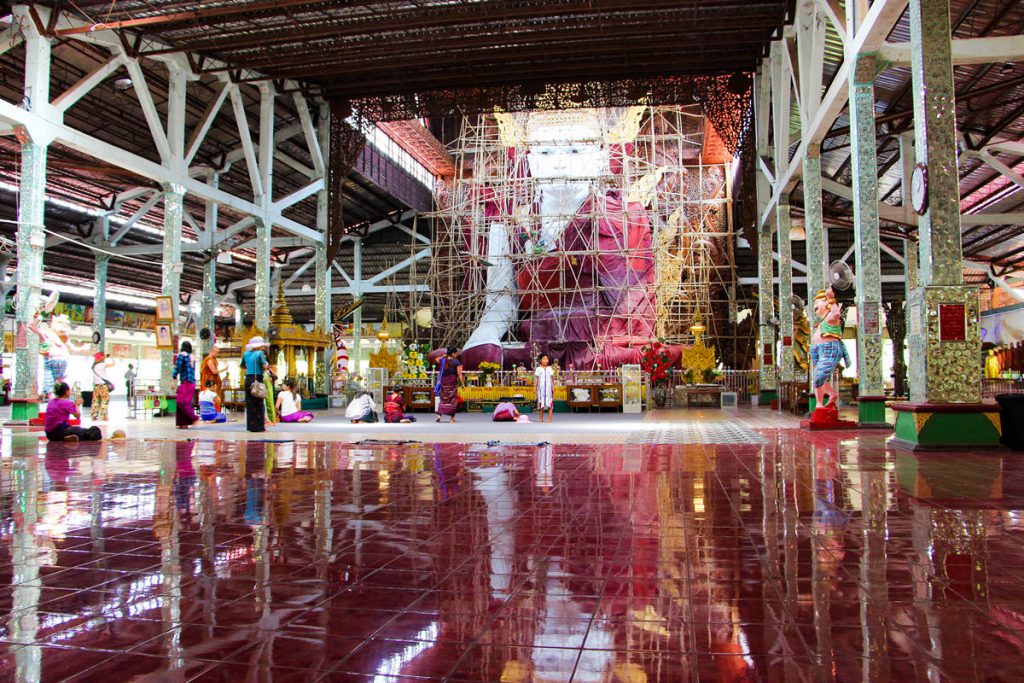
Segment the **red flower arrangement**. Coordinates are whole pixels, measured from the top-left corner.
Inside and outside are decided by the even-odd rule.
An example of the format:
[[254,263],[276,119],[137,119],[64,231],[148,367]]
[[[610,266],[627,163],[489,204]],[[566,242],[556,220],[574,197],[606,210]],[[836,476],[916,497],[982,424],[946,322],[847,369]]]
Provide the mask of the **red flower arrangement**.
[[659,341],[654,341],[641,348],[641,368],[650,378],[653,385],[661,385],[666,383],[671,373],[671,360],[666,347]]

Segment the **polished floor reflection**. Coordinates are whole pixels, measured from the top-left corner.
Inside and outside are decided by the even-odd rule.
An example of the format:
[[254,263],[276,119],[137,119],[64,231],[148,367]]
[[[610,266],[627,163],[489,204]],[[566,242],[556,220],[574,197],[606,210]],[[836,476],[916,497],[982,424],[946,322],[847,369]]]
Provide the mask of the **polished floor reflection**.
[[48,444],[33,435],[4,435],[0,474],[0,610],[0,679],[22,681],[465,681],[692,682],[701,681],[1020,681],[1024,665],[1024,461],[1015,455],[959,454],[916,456],[886,451],[881,434],[817,434],[765,428],[760,444],[483,445],[135,440],[116,444]]

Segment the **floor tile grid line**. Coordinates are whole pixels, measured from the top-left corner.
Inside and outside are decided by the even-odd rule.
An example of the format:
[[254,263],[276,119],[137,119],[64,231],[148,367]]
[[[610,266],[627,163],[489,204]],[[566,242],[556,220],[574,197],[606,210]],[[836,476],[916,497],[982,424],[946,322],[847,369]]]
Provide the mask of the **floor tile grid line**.
[[[476,639],[465,648],[463,653],[456,662],[443,677],[443,681],[448,681],[451,677],[455,675],[461,665],[473,648],[477,646],[490,628],[501,615],[500,611],[499,613],[491,616],[488,622],[487,629],[483,631]],[[513,595],[518,593],[529,580],[533,579],[534,574],[540,570],[539,566],[532,572],[526,575],[517,585]],[[586,638],[589,633],[593,618],[592,614],[583,636],[583,642],[586,642]],[[585,514],[581,508],[574,513],[573,520],[580,518]],[[559,539],[552,539],[550,546],[548,548],[549,552],[555,546]],[[545,553],[545,557],[550,556],[550,553]]]
[[[767,555],[767,546],[764,553],[758,553],[765,579],[762,583],[762,588],[766,588],[775,594],[775,599],[782,609],[784,614],[784,622],[778,624],[778,629],[795,634],[807,653],[815,652],[807,642],[798,626],[797,615],[792,613],[788,598],[783,592],[779,584],[782,574],[772,567]],[[732,496],[726,495],[734,516],[741,519],[742,515]],[[767,481],[767,477],[759,477],[747,468],[753,482],[761,479],[763,488],[770,485]],[[716,471],[714,475],[718,486],[728,493],[729,489],[721,479],[720,474]],[[811,654],[819,680],[825,675],[816,658]],[[749,536],[749,531],[744,524],[744,531],[756,549],[757,546]],[[767,496],[762,495],[762,504],[767,511]],[[763,463],[767,447],[762,447],[761,457]],[[779,473],[774,470],[774,458],[772,471],[776,477]]]
[[[407,606],[403,612],[396,613],[394,617],[390,619],[365,639],[364,644],[358,647],[330,671],[323,674],[329,676],[336,672],[345,665],[345,661],[354,655],[368,642],[401,617],[403,613],[415,608],[419,602],[427,599],[427,593],[421,596]],[[462,567],[473,561],[472,556],[468,555],[455,567],[451,569],[439,583],[445,583],[449,577],[455,576]],[[509,592],[514,595],[527,582],[532,578],[532,574],[528,574],[521,579],[514,591]],[[466,645],[465,649],[467,653],[486,633],[486,629],[471,643]],[[516,516],[516,521],[531,513],[529,509],[525,509]],[[498,618],[500,614],[494,614],[488,621],[488,626]],[[558,539],[553,539],[549,548],[555,545]],[[436,538],[444,533],[447,529],[437,534],[432,538]],[[453,522],[452,527],[459,522]],[[488,542],[493,542],[489,537]]]
[[[910,632],[901,624],[891,620],[887,620],[889,627],[903,633],[926,658],[930,660],[934,659],[934,655],[929,651],[923,647],[914,634]],[[790,628],[796,631],[804,645],[808,648],[807,652],[815,652],[809,648],[798,625],[800,621],[792,615],[787,615],[787,620],[790,621]],[[854,575],[845,565],[841,563],[840,568],[846,576],[862,590],[864,589],[858,576]],[[767,556],[763,554],[759,554],[762,563],[768,563]],[[755,476],[753,472],[748,467],[748,472]],[[815,660],[818,658],[812,656]],[[781,593],[777,592],[780,597]],[[766,571],[770,568],[766,567]]]

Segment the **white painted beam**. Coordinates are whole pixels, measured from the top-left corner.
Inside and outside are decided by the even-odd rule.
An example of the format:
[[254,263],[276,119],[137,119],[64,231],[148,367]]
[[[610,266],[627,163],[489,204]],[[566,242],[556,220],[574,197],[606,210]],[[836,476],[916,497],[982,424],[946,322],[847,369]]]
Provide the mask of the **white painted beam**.
[[324,179],[318,179],[313,182],[274,202],[273,206],[275,210],[282,211],[301,202],[315,194],[324,188]]
[[[954,65],[970,65],[1024,61],[1024,35],[969,38],[960,38],[952,40],[952,59]],[[878,50],[879,56],[893,67],[909,67],[911,59],[911,46],[909,42],[886,43]]]
[[63,113],[67,110],[123,65],[123,58],[119,55],[115,55],[89,73],[51,102],[53,107]]
[[217,115],[230,92],[238,86],[230,83],[223,83],[216,95],[209,103],[187,144],[185,156],[185,166],[190,165]]
[[143,71],[137,59],[125,58],[124,62],[131,78],[133,88],[143,110],[144,116],[161,159],[164,163],[168,163],[171,157],[171,153],[167,135],[162,123],[160,114],[155,105]]
[[[331,289],[332,295],[348,295],[353,296],[369,294],[394,293],[421,292],[430,292],[429,286],[425,284],[417,284],[415,285],[365,285],[359,288],[347,287],[335,287]],[[315,295],[315,291],[305,292],[300,289],[286,289],[284,292],[286,296],[293,297],[299,297],[303,296],[308,297]]]
[[800,144],[787,167],[783,169],[776,169],[777,180],[772,189],[772,195],[766,205],[760,208],[759,226],[766,225],[773,215],[782,195],[790,193],[798,181],[802,172],[802,161],[810,144],[820,144],[846,105],[849,95],[849,71],[851,63],[859,55],[877,51],[884,43],[886,38],[908,5],[908,0],[876,0],[870,7],[855,35],[848,40],[846,58],[833,77],[831,85],[827,91],[808,131],[802,138]]
[[[109,246],[114,246],[128,233],[138,220],[144,216],[158,203],[163,200],[163,194],[160,192],[153,191],[153,195],[136,210],[123,225],[121,225],[108,241]],[[155,246],[160,247],[160,245]]]
[[428,247],[382,271],[365,281],[370,284],[376,284],[385,279],[409,267],[415,262],[432,255],[432,249]]

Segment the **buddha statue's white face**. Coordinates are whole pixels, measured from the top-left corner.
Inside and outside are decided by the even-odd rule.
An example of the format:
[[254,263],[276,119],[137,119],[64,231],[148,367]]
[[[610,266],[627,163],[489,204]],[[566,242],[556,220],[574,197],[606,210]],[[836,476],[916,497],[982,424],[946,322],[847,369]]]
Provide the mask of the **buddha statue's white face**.
[[528,160],[531,176],[538,179],[559,180],[569,181],[590,179],[609,174],[610,165],[608,151],[600,143],[595,131],[589,126],[581,124],[558,125],[531,127]]

